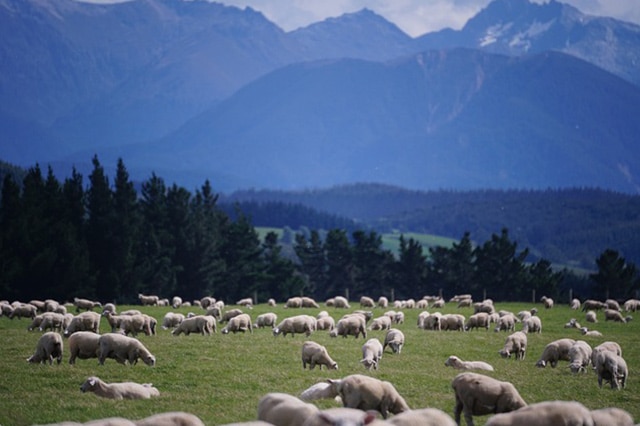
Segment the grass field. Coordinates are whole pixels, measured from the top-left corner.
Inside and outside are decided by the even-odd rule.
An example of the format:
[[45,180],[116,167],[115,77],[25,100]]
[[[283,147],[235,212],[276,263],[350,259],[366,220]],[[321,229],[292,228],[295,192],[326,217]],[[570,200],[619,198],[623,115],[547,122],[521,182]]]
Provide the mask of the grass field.
[[[300,348],[305,337],[301,335],[274,338],[270,329],[260,329],[251,334],[172,336],[170,331],[159,329],[157,335],[139,337],[157,358],[157,365],[150,368],[141,362],[134,366],[123,366],[110,359],[101,367],[96,359],[80,360],[73,366],[68,364],[68,346],[61,365],[31,365],[25,361],[33,352],[40,333],[26,331],[30,321],[0,318],[0,333],[3,339],[0,348],[2,379],[0,383],[0,424],[4,426],[50,423],[70,420],[83,422],[104,417],[119,416],[136,419],[160,412],[180,410],[194,413],[210,426],[255,419],[257,403],[261,396],[274,391],[296,394],[319,381],[360,373],[391,381],[412,408],[436,407],[452,415],[455,400],[449,383],[458,372],[442,365],[449,355],[455,354],[466,360],[484,360],[496,367],[490,376],[513,383],[527,402],[532,403],[547,400],[577,400],[591,409],[613,406],[626,409],[640,422],[640,318],[627,324],[600,322],[593,327],[604,334],[604,338],[592,338],[587,341],[594,346],[605,340],[614,340],[620,343],[631,373],[625,390],[614,391],[606,386],[599,390],[595,373],[572,375],[565,361],[556,368],[537,369],[534,365],[546,344],[561,337],[580,338],[579,331],[562,327],[573,316],[583,321],[584,314],[560,305],[546,312],[539,306],[544,332],[529,336],[529,346],[525,361],[504,360],[496,353],[503,345],[507,334],[490,331],[456,332],[437,332],[418,330],[416,326],[418,310],[405,310],[406,322],[398,327],[406,334],[406,345],[400,355],[385,353],[378,371],[367,372],[360,363],[362,339],[330,338],[327,331],[316,332],[309,338],[324,345],[339,365],[339,371],[302,370]],[[82,394],[78,387],[89,375],[96,375],[108,382],[124,381],[151,382],[161,391],[160,397],[151,400],[119,401],[101,399],[93,394]],[[322,309],[293,310],[260,305],[248,312],[254,318],[261,313],[274,310],[280,319],[301,313],[314,315]],[[497,303],[495,307],[515,312],[532,308],[533,304]],[[135,307],[161,320],[171,308],[151,307]],[[449,303],[441,312],[459,312],[470,316],[471,309],[457,309]],[[329,309],[330,314],[337,319],[347,311]],[[323,401],[318,404],[321,408],[336,406],[335,401]],[[384,332],[369,332],[368,337],[384,338]],[[108,324],[103,320],[100,332],[108,332]],[[476,424],[483,425],[488,417],[478,417]],[[384,312],[376,307],[374,317]],[[190,309],[182,308],[177,311],[187,313]]]

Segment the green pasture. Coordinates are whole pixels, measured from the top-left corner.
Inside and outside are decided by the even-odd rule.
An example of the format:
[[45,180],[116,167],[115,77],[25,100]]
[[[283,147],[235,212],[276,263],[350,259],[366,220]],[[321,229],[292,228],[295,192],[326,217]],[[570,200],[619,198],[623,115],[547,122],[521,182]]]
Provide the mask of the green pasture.
[[[300,358],[300,347],[306,336],[273,337],[270,329],[254,330],[253,334],[221,335],[220,330],[213,336],[192,335],[175,337],[167,330],[159,328],[157,336],[138,336],[157,358],[157,366],[149,367],[141,362],[134,366],[121,365],[110,359],[101,367],[96,359],[80,360],[73,366],[68,364],[68,346],[61,365],[32,365],[25,361],[32,354],[41,333],[26,331],[30,321],[0,318],[0,357],[2,376],[0,383],[0,424],[4,426],[51,423],[69,420],[82,422],[105,417],[117,416],[138,419],[160,412],[180,410],[194,413],[210,426],[255,419],[258,400],[267,392],[284,392],[296,395],[311,385],[329,378],[338,378],[356,373],[368,374],[392,382],[412,408],[435,407],[453,415],[454,396],[449,383],[458,372],[444,366],[447,356],[454,354],[465,360],[484,360],[496,367],[489,375],[513,383],[528,403],[550,400],[577,400],[591,409],[614,406],[627,410],[640,422],[640,318],[627,324],[601,322],[593,326],[606,337],[587,339],[592,347],[608,339],[619,342],[631,371],[626,389],[619,391],[598,387],[595,373],[573,375],[564,361],[556,368],[537,369],[534,365],[546,344],[561,337],[581,338],[578,330],[562,328],[571,317],[584,320],[584,314],[562,305],[546,311],[538,304],[543,325],[542,334],[529,335],[529,347],[525,361],[505,360],[498,356],[507,334],[492,331],[440,332],[417,330],[416,323],[419,310],[405,310],[406,322],[398,326],[406,335],[406,344],[401,354],[385,353],[378,371],[367,372],[360,363],[363,338],[330,338],[327,331],[315,332],[308,338],[324,345],[339,365],[339,370],[303,370]],[[150,400],[114,401],[79,392],[80,384],[90,375],[96,375],[108,382],[131,381],[154,384],[161,392],[160,397]],[[281,318],[302,313],[315,315],[324,308],[294,310],[260,305],[247,312],[254,318],[263,312],[274,311]],[[171,308],[122,306],[118,309],[138,308],[160,320]],[[527,303],[497,303],[495,307],[516,312],[535,306]],[[471,309],[458,309],[451,303],[439,312],[459,312],[470,316]],[[329,308],[329,312],[336,320],[348,311]],[[336,401],[329,400],[318,403],[321,408],[336,406]],[[384,338],[384,332],[369,332],[368,337]],[[199,312],[199,307],[177,309],[185,314],[190,311]],[[109,332],[107,323],[103,320],[100,332]],[[488,417],[478,417],[477,424],[483,425]],[[384,312],[376,307],[374,317]]]

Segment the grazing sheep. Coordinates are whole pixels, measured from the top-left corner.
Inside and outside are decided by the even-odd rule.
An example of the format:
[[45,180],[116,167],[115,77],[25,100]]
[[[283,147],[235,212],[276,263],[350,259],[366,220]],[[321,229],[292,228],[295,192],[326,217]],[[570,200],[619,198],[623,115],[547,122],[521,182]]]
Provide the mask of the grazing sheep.
[[604,301],[606,309],[607,309],[619,311],[621,310],[619,303],[616,300],[612,299],[608,299]]
[[337,308],[347,308],[347,309],[351,308],[351,307],[346,298],[341,296],[336,296],[334,299],[334,307]]
[[53,312],[45,312],[42,316],[42,321],[39,326],[39,331],[45,331],[50,329],[53,331],[61,331],[69,325],[66,322],[66,318],[64,314]]
[[137,315],[142,314],[142,312],[136,309],[132,309],[121,312],[120,315],[126,316],[124,315]]
[[205,426],[201,419],[190,413],[182,412],[176,411],[178,412],[168,412],[156,414],[136,421],[135,426]]
[[375,306],[375,301],[371,298],[366,296],[362,296],[360,299],[360,307],[363,308],[374,308]]
[[316,324],[316,329],[319,330],[327,330],[332,331],[335,327],[335,320],[330,316],[326,315],[321,317],[317,319]]
[[447,413],[435,408],[424,408],[420,409],[406,411],[394,416],[384,423],[396,426],[456,426],[455,422]]
[[483,301],[476,303],[473,304],[474,310],[474,314],[482,312],[489,314],[491,314],[495,312],[495,308],[491,299],[487,299]]
[[301,298],[301,303],[303,308],[319,308],[319,306],[317,302],[313,299],[309,297],[304,296],[302,297]]
[[450,367],[457,369],[466,370],[479,370],[494,371],[494,368],[489,364],[485,362],[481,361],[462,361],[459,357],[452,355],[445,361],[444,365]]
[[220,317],[219,322],[222,323],[227,322],[232,318],[239,315],[243,314],[243,311],[239,309],[232,309],[227,311]]
[[432,308],[434,308],[439,309],[444,307],[445,306],[445,302],[444,299],[440,298],[437,299],[432,302],[431,307]]
[[99,353],[100,347],[99,343],[100,335],[92,332],[84,331],[80,331],[72,334],[69,338],[69,342],[70,353],[69,364],[75,364],[75,359],[78,358],[82,359],[99,358]]
[[183,333],[188,336],[191,333],[199,333],[203,335],[210,335],[217,331],[216,322],[214,317],[206,315],[198,315],[185,319],[171,332],[175,337]]
[[137,336],[138,332],[142,332],[146,335],[151,335],[151,331],[149,323],[146,317],[142,314],[135,315],[125,315],[127,316],[120,315],[118,321],[119,325],[119,329],[123,334],[128,335]]
[[387,316],[383,315],[383,316],[373,319],[369,327],[368,326],[369,330],[387,330],[391,328],[392,323],[391,319]]
[[302,306],[302,298],[300,297],[290,297],[286,302],[284,307],[287,308],[301,308]]
[[372,411],[367,412],[356,409],[341,407],[343,408],[331,408],[316,412],[312,415],[304,422],[303,426],[361,426],[368,425],[375,426],[379,425],[383,426],[385,423],[376,419],[376,413]]
[[639,308],[640,310],[640,300],[634,299],[629,299],[623,304],[625,312],[636,312]]
[[103,307],[103,314],[106,312],[110,312],[114,314],[118,313],[117,312],[116,305],[113,303],[106,303]]
[[454,410],[454,417],[457,424],[460,425],[461,415],[463,412],[467,426],[473,426],[473,415],[485,415],[495,413],[505,413],[513,411],[523,407],[527,405],[517,390],[511,383],[502,381],[484,375],[468,372],[457,375],[452,382],[452,387],[454,390],[456,403]]
[[247,308],[252,308],[253,306],[253,299],[249,297],[241,299],[237,301],[236,300],[236,305],[243,306]]
[[69,337],[72,334],[78,331],[91,331],[95,333],[99,333],[99,327],[100,323],[101,315],[95,312],[90,311],[84,312],[77,315],[73,318],[63,333],[65,337]]
[[139,293],[138,297],[140,301],[143,306],[155,306],[159,305],[159,297],[155,295],[146,295]]
[[174,310],[182,306],[183,302],[183,300],[182,298],[178,296],[175,296],[172,298],[171,305]]
[[334,386],[337,393],[342,399],[344,407],[365,410],[375,410],[381,413],[382,417],[386,419],[390,413],[397,414],[406,411],[410,409],[403,397],[397,391],[393,385],[389,382],[379,380],[375,378],[357,374],[353,374],[342,379],[333,380],[328,378],[328,382]]
[[149,399],[153,396],[159,396],[159,391],[149,383],[141,384],[133,382],[111,383],[107,383],[95,376],[91,376],[81,385],[80,389],[83,393],[88,392],[92,392],[99,396],[104,398],[120,400],[125,399]]
[[227,325],[222,329],[221,334],[227,334],[231,332],[235,334],[238,332],[244,333],[248,330],[251,334],[253,331],[253,329],[251,317],[247,314],[240,314],[230,319]]
[[535,365],[538,367],[545,368],[547,364],[550,364],[552,368],[555,368],[560,360],[570,361],[569,353],[571,348],[575,343],[574,339],[564,338],[553,341],[546,345],[540,358]]
[[605,321],[610,321],[626,323],[627,322],[627,318],[623,317],[619,310],[609,309],[605,309],[604,312],[605,317]]
[[385,339],[383,346],[383,352],[388,345],[391,348],[393,353],[400,354],[403,346],[405,342],[405,337],[403,333],[397,329],[393,328],[388,330],[386,334]]
[[594,426],[634,426],[635,423],[631,415],[627,411],[613,407],[591,410],[591,415],[594,422]]
[[542,329],[542,325],[541,320],[539,317],[535,316],[531,316],[531,317],[523,321],[522,331],[525,333],[541,333]]
[[405,315],[404,312],[400,311],[397,311],[393,322],[396,324],[403,324],[405,319]]
[[619,356],[622,356],[622,350],[619,344],[615,342],[610,341],[606,341],[595,347],[592,352],[591,361],[592,366],[593,366],[595,370],[596,360],[599,353],[603,351],[609,351]]
[[549,309],[553,308],[554,304],[554,300],[546,296],[542,296],[540,300],[543,304],[545,308],[545,309]]
[[96,308],[102,308],[102,304],[100,302],[88,300],[89,299],[77,298],[78,297],[74,298],[73,304],[76,308],[76,312],[80,312],[81,310],[90,311],[91,311]]
[[140,357],[146,365],[154,366],[157,360],[140,341],[135,338],[115,333],[110,333],[100,336],[99,343],[99,364],[104,366],[104,361],[108,358],[115,359],[118,363],[123,364],[128,361],[130,365],[135,365]]
[[621,356],[609,351],[600,351],[596,356],[596,360],[595,367],[598,378],[598,384],[601,389],[603,380],[610,382],[611,388],[616,389],[625,388],[628,375],[628,368],[626,362]]
[[604,302],[588,299],[590,300],[586,300],[583,304],[582,310],[583,312],[591,310],[597,310],[605,308],[606,306]]
[[338,397],[335,387],[331,384],[325,381],[314,384],[308,388],[303,391],[300,396],[300,399],[304,401],[310,401],[324,399],[333,399]]
[[307,337],[316,330],[317,321],[315,318],[308,315],[297,315],[283,319],[273,330],[274,337],[280,334],[284,336],[290,333],[292,337],[297,333],[300,334],[305,334]]
[[380,296],[377,302],[378,307],[385,309],[388,308],[389,303],[387,298],[383,296]]
[[21,304],[14,306],[12,310],[8,314],[9,319],[12,319],[16,317],[19,319],[23,318],[27,318],[34,319],[37,315],[37,309],[35,305],[21,303]]
[[602,333],[596,330],[590,330],[586,327],[581,327],[580,330],[583,336],[590,337],[602,337],[603,335]]
[[497,332],[501,331],[514,332],[515,330],[516,317],[511,314],[505,315],[499,318],[497,325],[494,330]]
[[462,299],[458,301],[457,308],[463,308],[470,307],[473,305],[473,301],[472,298],[465,298],[467,299]]
[[508,413],[498,414],[490,418],[485,426],[518,426],[522,425],[533,426],[545,426],[549,425],[560,426],[593,426],[594,424],[590,411],[580,403],[573,401],[546,401],[527,406]]
[[376,338],[372,338],[367,341],[362,347],[363,358],[360,362],[364,365],[367,370],[378,369],[379,362],[383,355],[384,349],[380,341]]
[[268,393],[261,398],[258,403],[258,419],[269,423],[275,426],[302,426],[307,418],[315,414],[319,410],[316,406],[305,402],[291,395],[283,393]]
[[467,321],[465,325],[465,330],[469,331],[470,330],[476,328],[485,328],[487,331],[489,328],[489,314],[485,312],[479,312],[470,316]]
[[30,363],[40,363],[44,364],[47,362],[52,365],[54,357],[57,361],[57,364],[60,364],[63,356],[63,343],[61,335],[55,332],[46,332],[38,340],[34,354],[26,360]]
[[581,305],[581,303],[579,299],[575,298],[571,301],[570,305],[570,309],[575,310],[576,310],[580,309]]
[[267,301],[267,306],[274,307],[278,306],[277,305],[277,304],[275,300],[276,299],[270,298]]
[[38,314],[40,315],[36,315],[33,319],[32,322],[27,328],[28,331],[32,331],[37,328],[39,328],[42,323],[44,319],[44,314]]
[[505,342],[503,349],[500,350],[499,353],[503,358],[510,358],[512,354],[515,354],[515,360],[523,360],[525,359],[527,343],[527,337],[525,333],[518,331],[508,336]]
[[591,310],[587,312],[585,316],[586,321],[590,323],[598,323],[596,311]]
[[256,323],[254,325],[255,328],[260,328],[269,327],[274,328],[277,322],[277,314],[272,312],[268,312],[270,313],[266,313],[258,315],[256,319]]
[[592,349],[588,343],[581,340],[577,340],[572,346],[569,351],[570,362],[569,366],[573,374],[574,373],[582,372],[587,373],[586,367],[587,368],[591,362]]
[[338,321],[335,328],[330,333],[331,337],[343,336],[345,339],[349,335],[353,335],[356,339],[361,333],[364,339],[367,337],[366,330],[366,321],[364,316],[359,314],[347,314]]
[[208,296],[206,296],[200,299],[200,306],[205,310],[216,303],[216,299],[212,297]]
[[308,363],[310,370],[314,369],[317,364],[321,370],[323,365],[328,369],[338,369],[338,365],[330,356],[325,347],[315,342],[309,341],[303,343],[301,354],[303,369],[306,369]]
[[175,312],[167,312],[163,318],[162,325],[163,329],[175,328],[179,326],[185,318],[184,314]]

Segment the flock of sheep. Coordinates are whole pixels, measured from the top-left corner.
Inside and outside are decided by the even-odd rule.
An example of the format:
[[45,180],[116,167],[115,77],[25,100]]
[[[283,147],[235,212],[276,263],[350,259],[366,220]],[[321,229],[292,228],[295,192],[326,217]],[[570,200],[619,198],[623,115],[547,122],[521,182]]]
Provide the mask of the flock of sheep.
[[[340,379],[331,379],[317,383],[296,396],[282,393],[269,393],[258,402],[258,420],[241,424],[250,425],[300,426],[307,425],[460,425],[462,415],[469,426],[473,426],[473,416],[493,414],[486,425],[634,425],[632,417],[624,410],[613,408],[590,411],[577,402],[551,401],[528,405],[512,384],[468,370],[493,371],[493,367],[485,361],[465,361],[452,354],[443,365],[464,371],[454,378],[451,384],[455,397],[454,418],[435,408],[411,409],[392,383],[362,374],[353,374]],[[327,330],[331,337],[350,336],[367,338],[367,330],[384,331],[384,342],[375,337],[363,341],[361,363],[366,371],[378,369],[384,353],[390,347],[392,354],[400,354],[406,339],[399,326],[404,323],[404,309],[424,309],[418,316],[417,326],[422,329],[468,331],[479,328],[510,332],[498,353],[504,358],[525,359],[528,333],[542,333],[542,323],[536,309],[515,313],[496,310],[491,300],[473,303],[469,294],[456,296],[449,301],[474,310],[472,315],[430,313],[425,310],[444,306],[444,299],[427,297],[420,300],[395,301],[392,305],[382,296],[377,302],[367,296],[360,299],[360,309],[349,312],[336,321],[326,310],[316,315],[293,314],[278,322],[278,316],[272,312],[259,315],[254,320],[240,308],[226,310],[223,302],[210,297],[186,303],[179,296],[170,300],[140,294],[141,305],[190,306],[198,307],[205,312],[197,315],[167,312],[160,325],[174,335],[197,333],[207,336],[218,331],[218,324],[226,324],[220,333],[253,332],[255,328],[271,328],[274,336],[302,334],[308,337],[319,330]],[[158,320],[135,309],[118,313],[114,305],[76,298],[73,303],[77,314],[66,312],[69,306],[50,300],[27,303],[0,301],[0,313],[9,318],[28,317],[32,322],[27,329],[43,331],[32,356],[26,360],[31,363],[61,363],[66,336],[72,365],[78,359],[97,358],[100,365],[110,358],[121,364],[135,364],[139,359],[149,366],[155,365],[156,359],[137,337],[138,333],[155,335]],[[605,342],[593,348],[586,341],[564,338],[548,343],[535,366],[556,368],[559,361],[568,361],[572,373],[586,373],[591,367],[596,371],[599,387],[608,382],[613,389],[625,388],[629,371],[617,342]],[[81,392],[92,392],[101,397],[115,399],[148,399],[161,394],[151,383],[107,383],[92,375],[80,387]],[[621,311],[634,312],[640,307],[640,301],[633,299],[626,302],[622,309],[615,300],[579,302],[576,298],[571,305],[572,309],[583,309],[587,323],[597,323],[597,312],[602,310],[606,321],[628,322],[632,317],[622,315]],[[94,425],[156,424],[161,425],[202,425],[202,421],[189,413],[171,412],[136,421],[109,419],[87,423]],[[338,369],[338,365],[324,346],[307,339],[302,345],[300,355],[303,368]],[[309,297],[294,297],[286,301],[285,308],[320,308],[319,304]],[[320,410],[312,401],[321,399],[336,399],[342,401],[343,408]],[[344,297],[338,296],[324,302],[327,307],[350,309],[350,304]],[[583,334],[594,333],[572,318],[564,327],[580,329]],[[111,333],[98,334],[102,317],[110,324]],[[544,296],[541,301],[546,309],[553,309],[553,300]],[[235,304],[251,309],[252,299],[242,299]],[[378,307],[387,311],[374,318],[372,309]],[[276,306],[272,298],[267,305]]]

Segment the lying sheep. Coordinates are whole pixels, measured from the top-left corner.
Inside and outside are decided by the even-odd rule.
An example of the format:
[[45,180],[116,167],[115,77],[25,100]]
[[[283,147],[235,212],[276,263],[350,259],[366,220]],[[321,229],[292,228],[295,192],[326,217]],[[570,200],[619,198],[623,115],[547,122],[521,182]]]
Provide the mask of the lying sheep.
[[525,333],[518,331],[508,336],[505,342],[503,349],[500,350],[499,353],[503,358],[510,358],[512,354],[515,354],[515,360],[523,360],[525,359],[527,344],[527,337]]
[[423,409],[409,410],[394,416],[386,421],[386,424],[390,424],[396,426],[456,426],[455,422],[447,413],[435,408],[421,408]]
[[523,407],[527,405],[517,390],[511,383],[502,381],[486,376],[469,372],[458,374],[452,381],[452,387],[454,390],[456,403],[454,410],[454,417],[457,424],[460,425],[461,415],[463,412],[467,426],[473,426],[473,415],[485,415],[495,413],[505,413],[513,411]]
[[316,330],[316,326],[317,320],[309,315],[298,315],[296,316],[288,317],[281,321],[273,330],[274,337],[280,334],[285,336],[289,333],[293,337],[296,333],[301,334],[305,334],[307,337]]
[[78,314],[74,317],[64,331],[64,336],[68,337],[72,334],[78,331],[90,331],[95,333],[99,333],[99,327],[100,323],[101,315],[95,312],[89,311]]
[[445,362],[444,366],[452,367],[456,369],[467,370],[479,370],[494,371],[494,368],[489,364],[485,362],[481,361],[462,361],[459,357],[452,355]]
[[135,426],[205,426],[204,422],[199,418],[191,413],[177,411],[175,412],[167,412],[155,414],[145,418],[136,421]]
[[397,391],[391,383],[386,381],[382,381],[372,377],[356,374],[340,379],[327,379],[334,386],[337,394],[341,397],[344,407],[365,410],[375,410],[381,413],[382,417],[386,419],[390,413],[397,414],[406,411],[410,409],[403,397]]
[[542,325],[541,320],[539,317],[535,316],[531,316],[531,317],[523,321],[522,331],[525,333],[541,333],[542,329]]
[[[227,325],[222,329],[221,334],[227,334],[231,332],[235,334],[238,332],[244,333],[248,330],[251,334],[253,331],[253,329],[251,317],[247,314],[240,314],[230,319]],[[208,317],[212,319],[212,317]]]
[[115,359],[118,363],[123,364],[128,361],[130,365],[135,365],[140,358],[144,363],[150,366],[154,366],[157,360],[140,341],[135,338],[115,333],[109,333],[100,336],[99,343],[100,348],[99,359],[99,364],[104,366],[104,361],[108,358]]
[[69,342],[70,353],[69,364],[75,364],[76,358],[84,359],[95,358],[99,358],[99,353],[100,347],[99,343],[100,335],[92,332],[84,331],[80,331],[72,334],[69,338]]
[[546,345],[540,358],[535,365],[538,367],[545,368],[549,364],[552,368],[556,368],[559,360],[571,361],[569,353],[571,348],[575,343],[575,339],[564,338],[553,341]]
[[174,328],[178,327],[185,318],[185,314],[174,312],[167,312],[163,318],[162,324],[162,328],[165,329]]
[[102,304],[100,302],[88,300],[89,299],[77,298],[78,297],[74,298],[73,304],[76,308],[77,313],[81,311],[82,310],[91,311],[95,308],[101,308]]
[[386,423],[376,420],[376,413],[372,411],[366,412],[361,410],[342,407],[344,408],[329,408],[315,413],[305,420],[303,426],[359,426],[368,425],[375,426],[379,425],[382,426]]
[[387,316],[383,315],[383,316],[373,319],[370,325],[369,326],[369,330],[387,330],[391,328],[392,323],[391,319]]
[[364,339],[367,337],[366,330],[366,321],[364,316],[357,314],[349,314],[342,317],[337,323],[335,328],[330,332],[330,336],[333,337],[341,336],[345,338],[349,335],[353,335],[356,339],[361,333]]
[[268,393],[261,398],[258,403],[258,419],[277,426],[302,426],[307,418],[315,414],[319,410],[316,406],[305,402],[291,395],[283,393]]
[[590,337],[602,337],[603,335],[602,333],[596,330],[590,330],[586,327],[581,327],[580,330],[583,336]]
[[391,348],[393,353],[400,354],[403,346],[405,342],[405,337],[402,331],[398,329],[393,328],[388,330],[386,334],[385,339],[383,346],[383,352],[388,345]]
[[570,349],[569,352],[570,363],[569,366],[573,374],[574,373],[583,372],[587,373],[587,368],[591,362],[592,349],[588,343],[579,339]]
[[465,325],[465,330],[469,331],[475,328],[485,328],[487,331],[489,328],[489,313],[483,312],[477,312],[469,317]]
[[522,425],[533,426],[561,425],[566,426],[593,426],[594,424],[590,411],[580,403],[573,401],[546,401],[527,406],[511,412],[502,414],[498,414],[490,418],[485,426],[518,426]]
[[360,362],[364,365],[367,370],[378,369],[379,362],[382,357],[384,349],[380,341],[376,338],[372,338],[367,341],[362,347],[362,353],[363,357]]
[[91,376],[81,385],[80,389],[83,393],[88,392],[92,392],[99,396],[104,398],[120,400],[125,399],[149,399],[153,396],[159,396],[160,394],[157,388],[153,387],[151,383],[141,384],[133,382],[111,383],[107,383],[95,376]]
[[260,328],[269,327],[274,328],[277,322],[277,314],[271,312],[261,314],[257,316],[256,321],[254,325],[255,328]]
[[603,381],[608,381],[613,389],[625,388],[628,375],[628,368],[624,358],[609,351],[602,351],[597,354],[596,359],[595,367],[598,378],[598,384],[601,388]]
[[300,398],[303,401],[309,401],[325,399],[333,399],[338,397],[335,387],[331,384],[327,382],[319,382],[306,389],[301,393]]
[[570,322],[565,323],[564,328],[573,328],[580,329],[581,327],[580,322],[579,324],[575,318],[572,318],[568,321]]
[[301,354],[303,369],[306,369],[308,363],[310,370],[314,369],[317,364],[321,370],[323,365],[328,369],[338,369],[338,365],[330,356],[325,347],[315,342],[309,341],[303,343]]
[[627,411],[613,407],[591,410],[591,415],[594,422],[594,426],[634,426],[635,423],[631,415]]
[[188,336],[191,333],[199,333],[203,335],[210,335],[217,331],[215,319],[211,316],[205,315],[198,315],[185,319],[171,332],[175,337],[183,333]]
[[38,340],[34,354],[26,360],[30,363],[40,363],[44,364],[47,362],[52,365],[54,357],[57,361],[57,364],[60,364],[63,356],[63,343],[61,335],[55,332],[46,332]]

